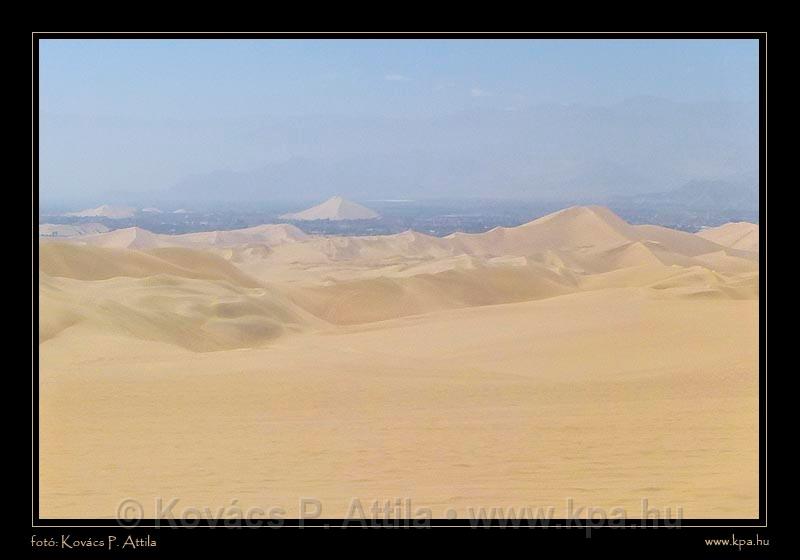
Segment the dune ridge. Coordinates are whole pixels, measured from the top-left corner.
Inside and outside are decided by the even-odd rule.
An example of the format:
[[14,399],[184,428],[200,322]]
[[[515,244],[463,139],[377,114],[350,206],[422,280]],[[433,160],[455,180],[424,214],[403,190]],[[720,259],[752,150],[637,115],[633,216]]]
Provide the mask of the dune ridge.
[[[95,282],[119,277],[172,279],[176,284],[190,280],[209,283],[208,297],[214,297],[222,282],[240,289],[268,288],[297,319],[291,325],[350,325],[439,312],[445,310],[544,299],[584,291],[623,288],[645,289],[652,297],[754,299],[758,293],[758,254],[749,248],[754,229],[738,224],[692,234],[656,226],[630,225],[605,207],[571,207],[513,228],[496,228],[481,234],[458,233],[439,238],[412,231],[382,236],[331,237],[308,235],[290,224],[270,224],[238,230],[206,232],[170,236],[155,234],[139,228],[128,228],[40,244],[40,273],[49,277]],[[241,327],[241,348],[275,336],[250,336],[246,325]],[[47,319],[50,325],[74,324],[75,311],[62,311],[66,316]],[[287,315],[277,314],[271,334],[281,335]],[[175,327],[183,329],[202,328],[191,321]],[[59,329],[50,327],[44,339],[52,338]],[[208,334],[208,329],[197,334],[199,338]],[[204,345],[192,342],[189,346],[200,348]],[[57,306],[47,313],[58,315]],[[259,332],[255,322],[249,330]],[[165,340],[183,339],[164,335]],[[154,331],[169,333],[169,327]],[[69,289],[82,289],[78,283]]]
[[759,229],[758,225],[747,222],[731,222],[715,228],[709,228],[699,231],[697,235],[729,248],[738,249],[746,251],[755,252],[759,252]]

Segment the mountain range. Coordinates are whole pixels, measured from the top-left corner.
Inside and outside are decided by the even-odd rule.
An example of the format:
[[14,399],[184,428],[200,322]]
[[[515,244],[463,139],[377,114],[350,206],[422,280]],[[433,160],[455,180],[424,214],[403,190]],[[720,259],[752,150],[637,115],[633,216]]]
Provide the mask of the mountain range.
[[[189,151],[184,160],[203,147],[200,143],[213,136],[226,139],[216,158],[200,161],[158,184],[146,184],[155,198],[190,200],[262,200],[291,198],[311,201],[339,195],[358,200],[386,198],[476,197],[589,199],[672,190],[691,181],[735,181],[758,174],[758,115],[737,103],[679,103],[656,98],[641,97],[608,106],[541,105],[505,111],[473,110],[442,116],[412,119],[318,116],[273,118],[259,117],[240,121],[175,126],[159,131],[159,140]],[[108,137],[130,132],[131,123],[117,131],[113,122],[103,122]],[[61,120],[55,129],[64,134],[76,123]]]

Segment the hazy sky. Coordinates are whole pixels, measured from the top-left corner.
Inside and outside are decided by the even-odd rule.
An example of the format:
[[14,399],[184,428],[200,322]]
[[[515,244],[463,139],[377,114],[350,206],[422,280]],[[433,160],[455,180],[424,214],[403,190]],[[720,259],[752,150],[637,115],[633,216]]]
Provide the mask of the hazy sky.
[[[40,164],[42,197],[96,196],[112,191],[153,192],[167,189],[188,176],[224,169],[244,171],[301,156],[330,161],[355,157],[336,144],[336,126],[343,126],[349,139],[362,123],[365,136],[380,122],[413,127],[422,122],[445,122],[448,115],[527,111],[546,105],[610,106],[641,95],[694,104],[730,104],[751,117],[758,105],[758,46],[755,40],[119,40],[44,40],[40,50]],[[382,156],[391,157],[398,148],[389,142]],[[302,144],[303,126],[309,129],[309,149]],[[742,134],[753,134],[749,124]]]

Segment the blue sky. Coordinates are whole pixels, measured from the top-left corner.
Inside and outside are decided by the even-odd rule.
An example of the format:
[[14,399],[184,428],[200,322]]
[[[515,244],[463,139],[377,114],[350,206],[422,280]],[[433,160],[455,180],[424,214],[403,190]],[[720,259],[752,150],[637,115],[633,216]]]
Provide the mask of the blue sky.
[[344,115],[421,115],[480,107],[502,108],[542,103],[608,104],[642,94],[689,101],[728,99],[756,103],[758,50],[756,40],[702,40],[213,40],[45,40],[40,51],[40,102],[43,111],[70,114],[162,118],[207,118],[211,116],[292,115],[322,113]]
[[[306,154],[302,146],[284,141],[297,130],[290,119],[325,118],[422,120],[483,111],[525,111],[548,104],[610,106],[631,98],[650,96],[673,102],[702,103],[735,103],[753,113],[758,105],[758,43],[753,40],[402,40],[43,40],[40,45],[40,159],[43,194],[66,195],[107,190],[163,190],[188,175],[223,169],[245,169]],[[256,134],[241,123],[277,118],[288,132],[271,144],[262,136],[249,145],[245,139]],[[207,127],[181,136],[173,124]],[[303,125],[314,129],[335,126],[327,122]],[[309,150],[317,155],[326,151],[324,144]],[[339,146],[330,145],[330,154],[338,154]]]

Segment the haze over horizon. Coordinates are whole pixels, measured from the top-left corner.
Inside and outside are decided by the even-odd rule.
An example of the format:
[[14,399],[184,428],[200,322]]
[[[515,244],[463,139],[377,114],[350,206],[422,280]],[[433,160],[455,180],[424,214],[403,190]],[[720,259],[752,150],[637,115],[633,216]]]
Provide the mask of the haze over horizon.
[[756,188],[758,169],[758,43],[750,40],[647,41],[533,40],[472,41],[454,40],[204,41],[43,41],[40,50],[40,202],[91,206],[103,203],[193,200],[199,203],[221,200],[299,200],[319,202],[336,194],[361,201],[390,198],[484,197],[598,200],[604,197],[673,190],[702,181]]

